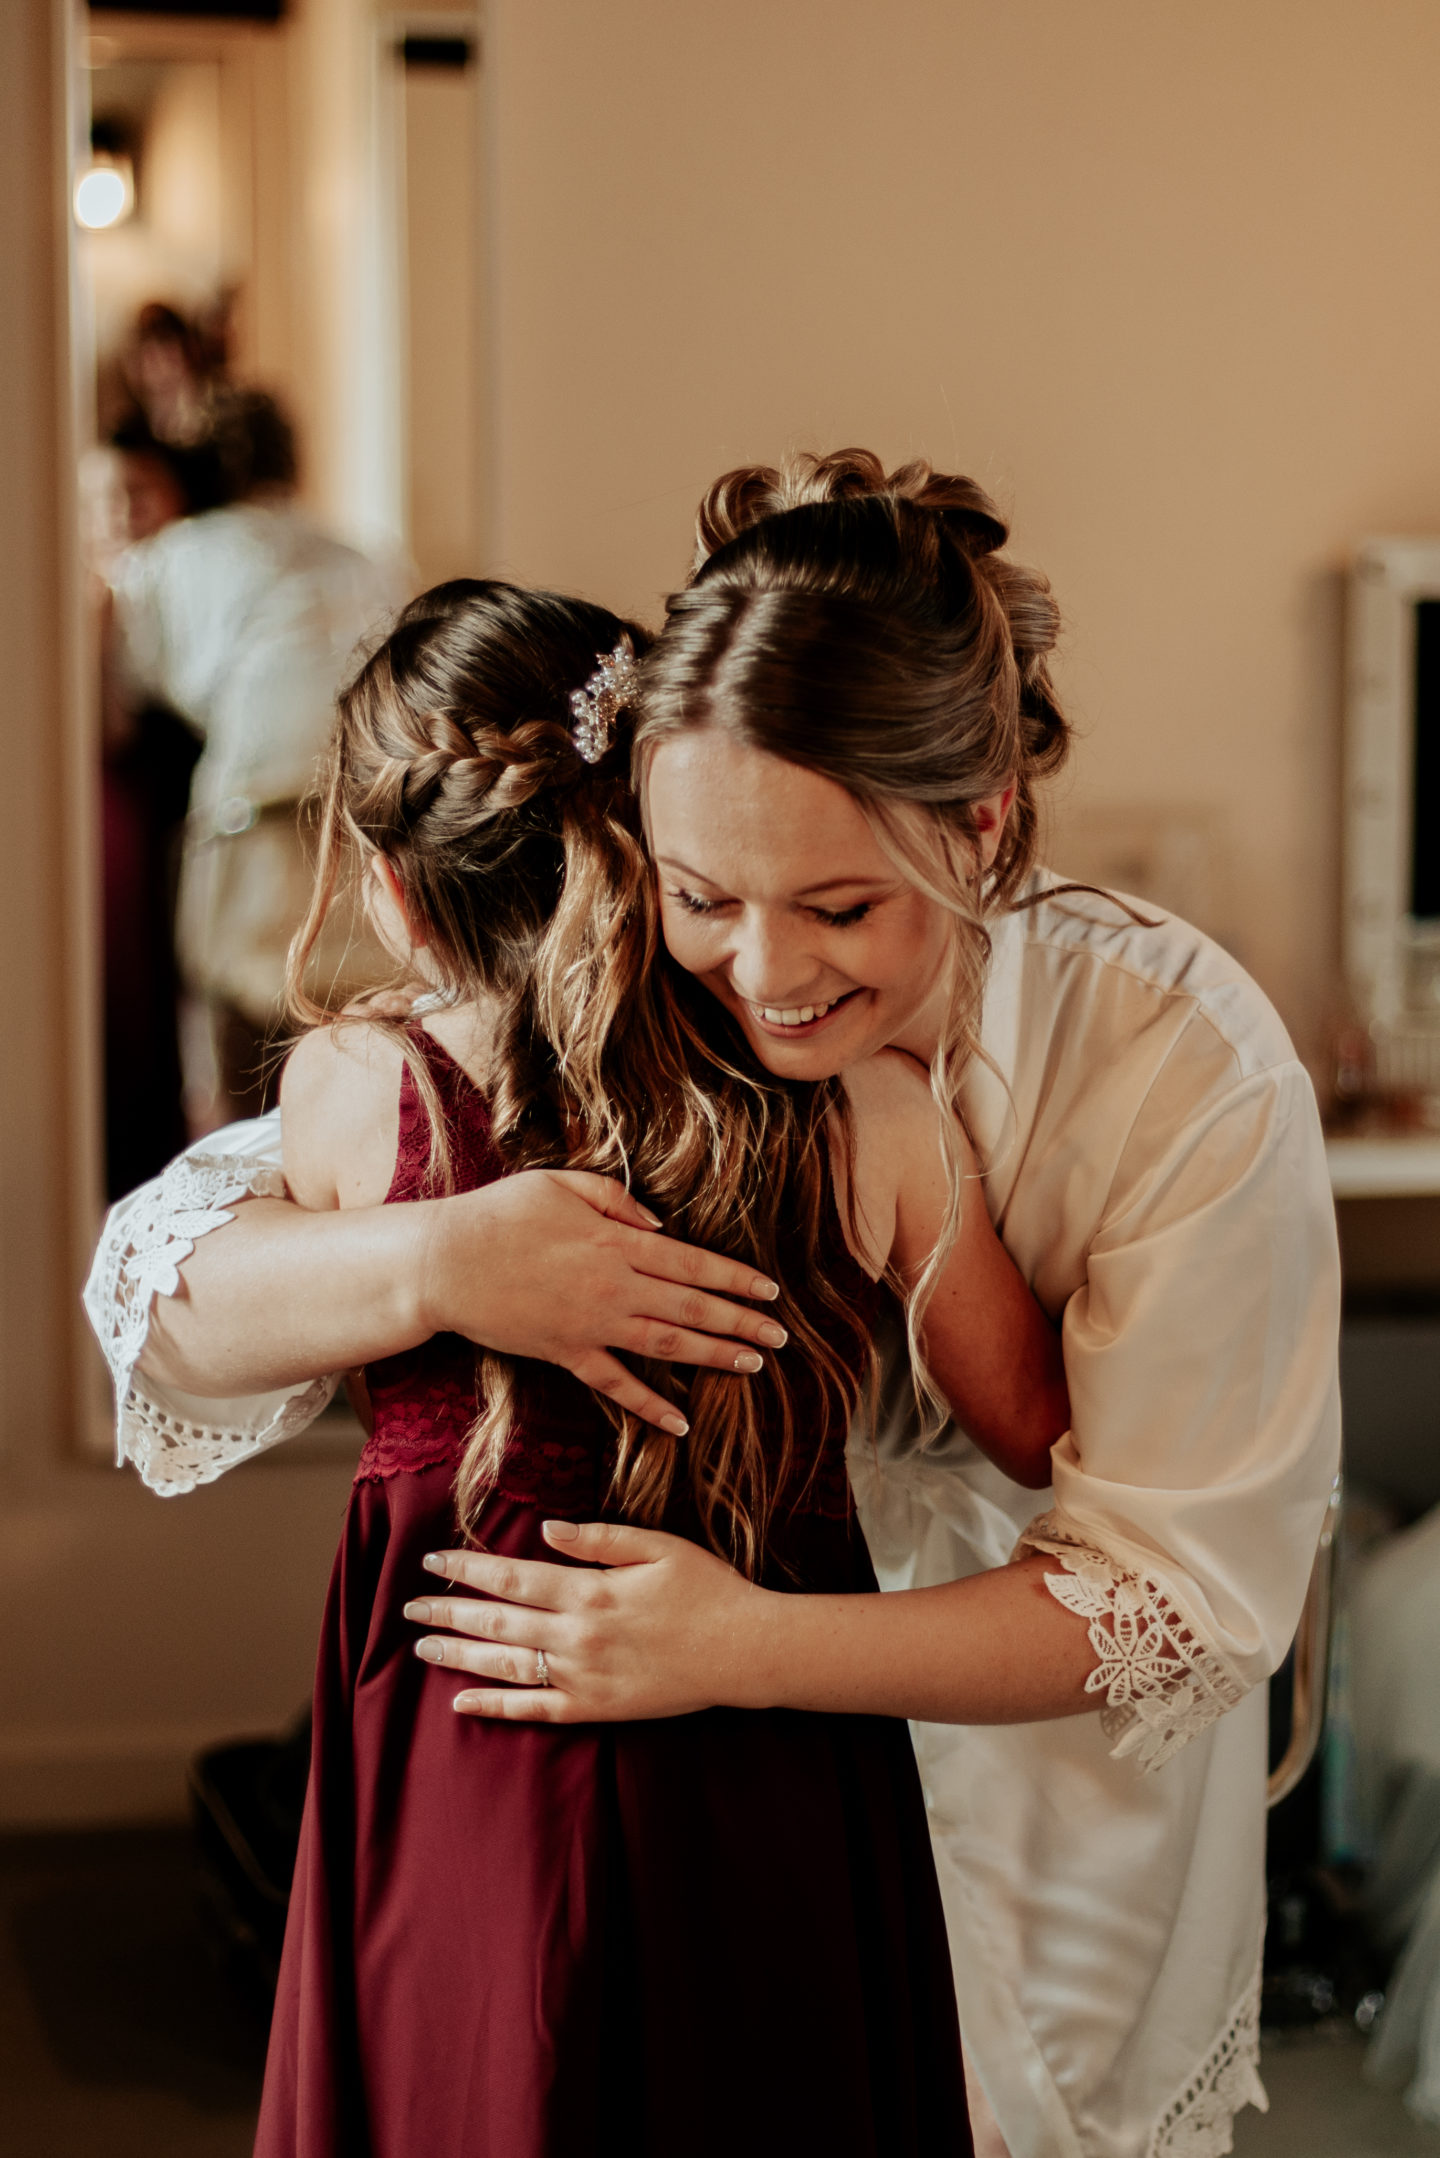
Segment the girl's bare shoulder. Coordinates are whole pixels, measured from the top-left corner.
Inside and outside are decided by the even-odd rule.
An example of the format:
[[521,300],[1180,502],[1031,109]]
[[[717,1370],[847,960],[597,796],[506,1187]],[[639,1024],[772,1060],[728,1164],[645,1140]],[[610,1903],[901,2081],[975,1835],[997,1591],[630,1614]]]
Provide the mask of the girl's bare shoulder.
[[392,1181],[398,1142],[400,1081],[403,1063],[401,1046],[390,1029],[348,1016],[332,1024],[313,1029],[300,1040],[287,1063],[281,1089],[283,1156],[286,1181],[297,1203],[315,1209],[381,1204]]

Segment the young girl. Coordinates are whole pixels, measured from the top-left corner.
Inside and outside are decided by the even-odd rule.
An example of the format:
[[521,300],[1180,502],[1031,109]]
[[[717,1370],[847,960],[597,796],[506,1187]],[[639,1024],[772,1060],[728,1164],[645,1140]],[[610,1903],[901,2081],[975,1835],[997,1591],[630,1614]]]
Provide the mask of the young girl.
[[[285,1177],[312,1209],[417,1201],[546,1164],[627,1174],[643,1202],[780,1285],[763,1337],[779,1354],[698,1374],[661,1429],[639,1425],[568,1375],[443,1337],[368,1366],[372,1421],[331,1585],[316,1680],[314,1758],[256,2147],[260,2156],[579,2158],[586,2153],[911,2153],[969,2148],[948,1955],[922,1800],[905,1726],[881,1718],[722,1711],[613,1728],[520,1731],[456,1717],[446,1676],[415,1657],[404,1607],[427,1587],[426,1556],[464,1533],[521,1588],[547,1518],[645,1521],[716,1550],[773,1591],[873,1589],[843,1454],[882,1272],[910,1291],[915,1326],[953,1403],[1011,1471],[1037,1483],[1067,1414],[1056,1340],[975,1205],[955,1204],[969,1155],[944,1133],[923,1074],[897,1054],[867,1058],[839,1086],[769,1078],[711,1000],[658,957],[654,892],[626,785],[625,717],[642,633],[592,606],[495,584],[456,584],[416,601],[343,698],[329,774],[317,898],[292,966],[298,981],[348,847],[363,859],[374,920],[399,961],[434,992],[422,1022],[319,1025],[292,1057],[283,1095]],[[546,1685],[543,1655],[498,1675]]]

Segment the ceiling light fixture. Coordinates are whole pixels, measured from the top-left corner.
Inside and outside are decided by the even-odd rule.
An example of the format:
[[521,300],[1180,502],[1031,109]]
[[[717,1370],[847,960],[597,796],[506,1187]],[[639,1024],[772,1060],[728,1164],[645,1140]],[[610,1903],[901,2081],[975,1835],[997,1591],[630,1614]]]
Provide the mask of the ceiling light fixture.
[[112,228],[125,220],[133,212],[135,198],[133,166],[128,154],[95,151],[87,168],[77,178],[74,191],[74,210],[77,221],[85,230],[98,231]]

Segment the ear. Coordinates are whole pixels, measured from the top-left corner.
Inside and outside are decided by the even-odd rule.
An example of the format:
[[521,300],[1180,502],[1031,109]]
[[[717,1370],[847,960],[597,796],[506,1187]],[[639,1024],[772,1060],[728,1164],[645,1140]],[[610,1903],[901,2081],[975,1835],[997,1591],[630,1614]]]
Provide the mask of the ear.
[[406,900],[403,884],[391,859],[378,850],[368,862],[367,905],[373,923],[382,941],[396,958],[407,959],[416,949],[422,949],[428,940],[414,925]]
[[982,865],[987,870],[993,865],[1007,819],[1013,806],[1018,789],[1018,780],[1012,777],[1000,792],[977,801],[972,805],[976,830],[979,836]]

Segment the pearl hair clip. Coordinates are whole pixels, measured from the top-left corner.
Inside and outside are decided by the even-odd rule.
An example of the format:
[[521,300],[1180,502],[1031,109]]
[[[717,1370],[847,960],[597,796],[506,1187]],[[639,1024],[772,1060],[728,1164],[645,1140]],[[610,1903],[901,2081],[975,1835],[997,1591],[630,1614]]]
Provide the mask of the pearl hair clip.
[[572,735],[578,755],[589,764],[596,764],[605,756],[612,744],[616,715],[636,699],[640,675],[629,636],[623,636],[612,653],[599,657],[599,664],[582,689],[573,692],[569,701],[574,720]]

